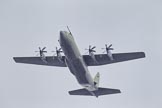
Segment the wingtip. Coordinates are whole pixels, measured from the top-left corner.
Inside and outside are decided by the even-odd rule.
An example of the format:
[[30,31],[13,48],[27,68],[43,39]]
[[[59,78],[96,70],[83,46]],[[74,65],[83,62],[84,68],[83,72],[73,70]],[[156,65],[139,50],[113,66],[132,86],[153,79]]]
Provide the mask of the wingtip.
[[16,62],[15,56],[14,58],[13,56],[13,60]]
[[142,52],[144,59],[146,56],[145,52]]
[[13,57],[13,59],[17,64],[17,57]]

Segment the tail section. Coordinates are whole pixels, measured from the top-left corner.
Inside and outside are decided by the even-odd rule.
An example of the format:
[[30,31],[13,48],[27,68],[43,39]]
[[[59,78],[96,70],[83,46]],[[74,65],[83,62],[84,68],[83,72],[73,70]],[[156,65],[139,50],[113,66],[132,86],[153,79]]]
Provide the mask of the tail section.
[[71,91],[69,91],[70,96],[71,95],[76,95],[91,96],[96,96],[97,97],[102,95],[106,95],[120,93],[122,92],[118,89],[104,88],[99,87],[99,83],[100,77],[99,71],[94,78],[94,84],[98,89],[94,91],[90,91],[86,89],[85,88]]
[[99,87],[99,83],[100,77],[99,71],[94,78],[94,85],[97,87]]
[[72,95],[78,95],[91,96],[96,96],[97,97],[102,95],[106,95],[120,93],[122,92],[118,89],[104,88],[98,88],[98,90],[94,91],[89,91],[86,89],[80,89],[72,91],[69,91],[69,94]]

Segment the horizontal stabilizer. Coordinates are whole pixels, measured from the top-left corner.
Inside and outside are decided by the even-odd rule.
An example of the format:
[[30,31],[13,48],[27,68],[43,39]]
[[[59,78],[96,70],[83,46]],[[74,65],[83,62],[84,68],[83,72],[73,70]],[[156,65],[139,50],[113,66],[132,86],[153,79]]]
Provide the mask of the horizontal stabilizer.
[[119,89],[103,88],[98,88],[98,90],[94,91],[89,91],[86,89],[81,89],[70,91],[69,92],[70,95],[78,95],[91,96],[96,96],[97,97],[101,95],[105,95],[112,94],[121,93]]

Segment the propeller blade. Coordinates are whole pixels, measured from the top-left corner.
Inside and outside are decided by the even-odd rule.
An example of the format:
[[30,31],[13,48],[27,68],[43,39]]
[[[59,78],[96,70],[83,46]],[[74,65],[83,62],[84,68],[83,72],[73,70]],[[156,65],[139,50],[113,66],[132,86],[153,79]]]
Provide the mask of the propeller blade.
[[113,45],[111,43],[108,48],[109,48]]
[[60,52],[62,48],[60,48],[59,50]]
[[91,48],[92,50],[96,48],[96,46],[95,46]]
[[113,48],[109,48],[109,50],[115,50]]
[[91,49],[91,45],[89,45],[89,49]]
[[94,50],[92,50],[92,52],[97,52]]
[[42,51],[46,49],[46,48],[45,46],[42,50]]
[[42,51],[43,53],[47,53],[47,51]]
[[[88,50],[89,53],[97,52],[94,50],[96,48],[96,46],[93,46],[93,47],[91,45],[89,45],[89,49],[86,48],[85,50]],[[91,48],[92,47],[92,48]]]
[[57,56],[61,53],[63,52],[61,47],[60,49],[59,47],[59,50],[57,46],[55,51],[51,51],[54,52],[54,56],[57,55]]
[[39,47],[40,52],[41,50],[41,48]]

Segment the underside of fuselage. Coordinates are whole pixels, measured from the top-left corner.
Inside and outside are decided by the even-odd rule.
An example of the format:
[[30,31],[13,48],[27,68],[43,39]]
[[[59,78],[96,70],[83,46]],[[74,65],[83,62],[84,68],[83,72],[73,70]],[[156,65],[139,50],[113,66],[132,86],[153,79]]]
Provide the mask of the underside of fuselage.
[[79,84],[80,84],[88,90],[92,91],[97,89],[94,84],[93,80],[88,70],[87,66],[84,61],[82,56],[79,51],[77,46],[72,35],[65,31],[60,31],[60,40],[59,38],[60,45],[65,55],[66,59],[66,64],[68,67],[70,71],[76,78]]

